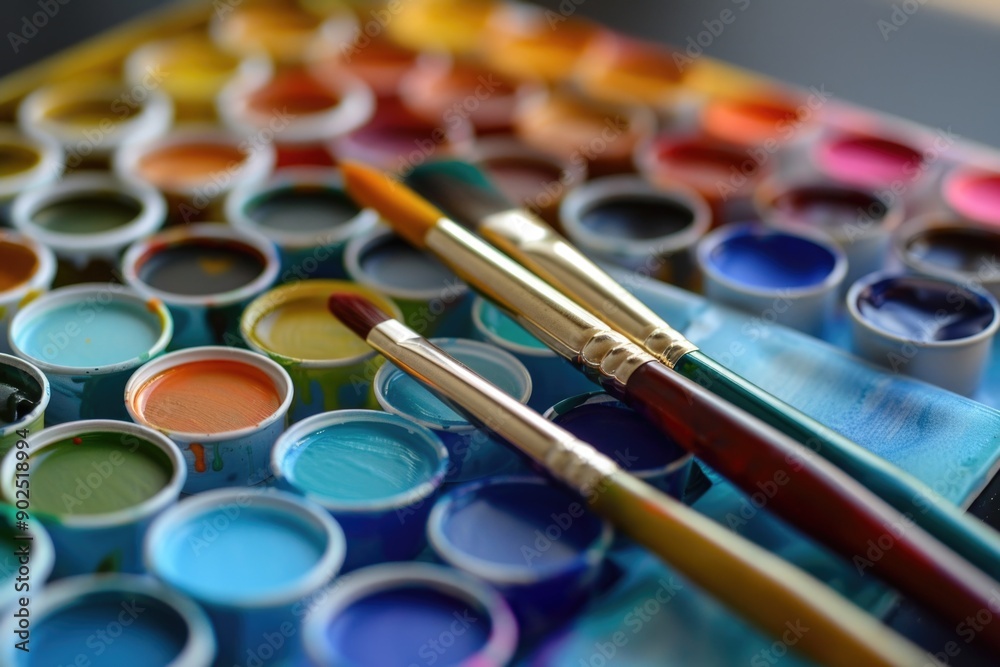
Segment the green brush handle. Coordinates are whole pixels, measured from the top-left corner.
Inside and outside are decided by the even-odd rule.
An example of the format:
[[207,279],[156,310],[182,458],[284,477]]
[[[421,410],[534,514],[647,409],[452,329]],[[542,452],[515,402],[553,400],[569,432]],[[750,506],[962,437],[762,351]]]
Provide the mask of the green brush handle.
[[1000,581],[1000,541],[996,532],[963,511],[916,478],[727,369],[699,350],[684,355],[675,367],[676,371],[706,387],[710,391],[801,443],[841,469],[882,498],[909,519],[994,579]]

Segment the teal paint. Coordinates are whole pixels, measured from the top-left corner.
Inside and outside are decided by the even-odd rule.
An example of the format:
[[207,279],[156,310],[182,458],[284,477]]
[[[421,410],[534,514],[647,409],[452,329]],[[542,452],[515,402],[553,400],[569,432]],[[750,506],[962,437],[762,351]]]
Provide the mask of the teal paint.
[[551,349],[532,335],[512,319],[491,303],[484,301],[480,313],[481,322],[486,329],[501,339],[519,346],[546,351]]

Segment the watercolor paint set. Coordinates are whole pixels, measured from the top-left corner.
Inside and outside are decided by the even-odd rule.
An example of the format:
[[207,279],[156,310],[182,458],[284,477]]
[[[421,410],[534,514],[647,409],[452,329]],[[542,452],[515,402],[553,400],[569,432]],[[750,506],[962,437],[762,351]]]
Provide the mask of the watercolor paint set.
[[665,665],[991,665],[999,657],[1000,535],[968,511],[1000,468],[1000,153],[938,131],[618,33],[570,12],[494,0],[218,0],[177,3],[0,81],[0,661],[12,667],[75,665],[207,667],[585,667]]

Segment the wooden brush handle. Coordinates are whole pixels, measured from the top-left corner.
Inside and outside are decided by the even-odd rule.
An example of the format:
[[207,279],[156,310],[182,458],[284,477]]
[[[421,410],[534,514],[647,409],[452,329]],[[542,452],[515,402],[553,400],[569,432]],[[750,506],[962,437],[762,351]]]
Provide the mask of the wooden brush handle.
[[[870,572],[929,609],[953,627],[1000,602],[1000,586],[936,540],[851,477],[800,444],[660,364],[648,362],[631,375],[623,398],[670,436],[750,496],[756,506],[762,506],[851,561],[863,574]],[[978,636],[1000,655],[1000,622],[986,626]]]
[[616,527],[668,563],[681,574],[771,636],[782,640],[818,663],[838,667],[880,666],[919,667],[935,664],[932,658],[813,577],[628,474],[618,472],[614,474],[590,496],[591,508],[614,523]]

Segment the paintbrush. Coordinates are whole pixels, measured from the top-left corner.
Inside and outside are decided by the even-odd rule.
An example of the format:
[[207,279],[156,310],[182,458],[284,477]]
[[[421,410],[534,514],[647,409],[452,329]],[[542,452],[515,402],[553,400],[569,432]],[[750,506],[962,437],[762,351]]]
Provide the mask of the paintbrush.
[[946,545],[1000,582],[1000,536],[976,519],[969,516],[918,479],[791,406],[711,359],[539,218],[511,203],[475,165],[450,159],[418,166],[405,178],[407,184],[453,219],[472,229],[678,373],[690,379],[812,449],[856,479]]
[[809,629],[795,648],[815,660],[830,665],[924,665],[929,658],[918,649],[811,576],[620,469],[614,461],[519,402],[362,297],[347,293],[330,295],[329,310],[372,347],[470,419],[489,428],[532,459],[556,479],[584,497],[594,511],[668,563],[693,582],[764,631],[776,637],[786,630],[788,621],[799,621]]
[[[782,433],[715,396],[691,380],[671,370],[519,264],[443,214],[403,184],[363,165],[348,163],[341,166],[350,193],[361,205],[375,208],[407,241],[432,251],[462,279],[506,310],[524,327],[603,386],[609,394],[626,402],[676,441],[753,498],[762,497],[761,505],[856,564],[879,541],[887,547],[865,563],[876,575],[955,626],[989,605],[997,584],[942,545],[847,474]],[[980,635],[1000,654],[1000,623],[986,627]]]

